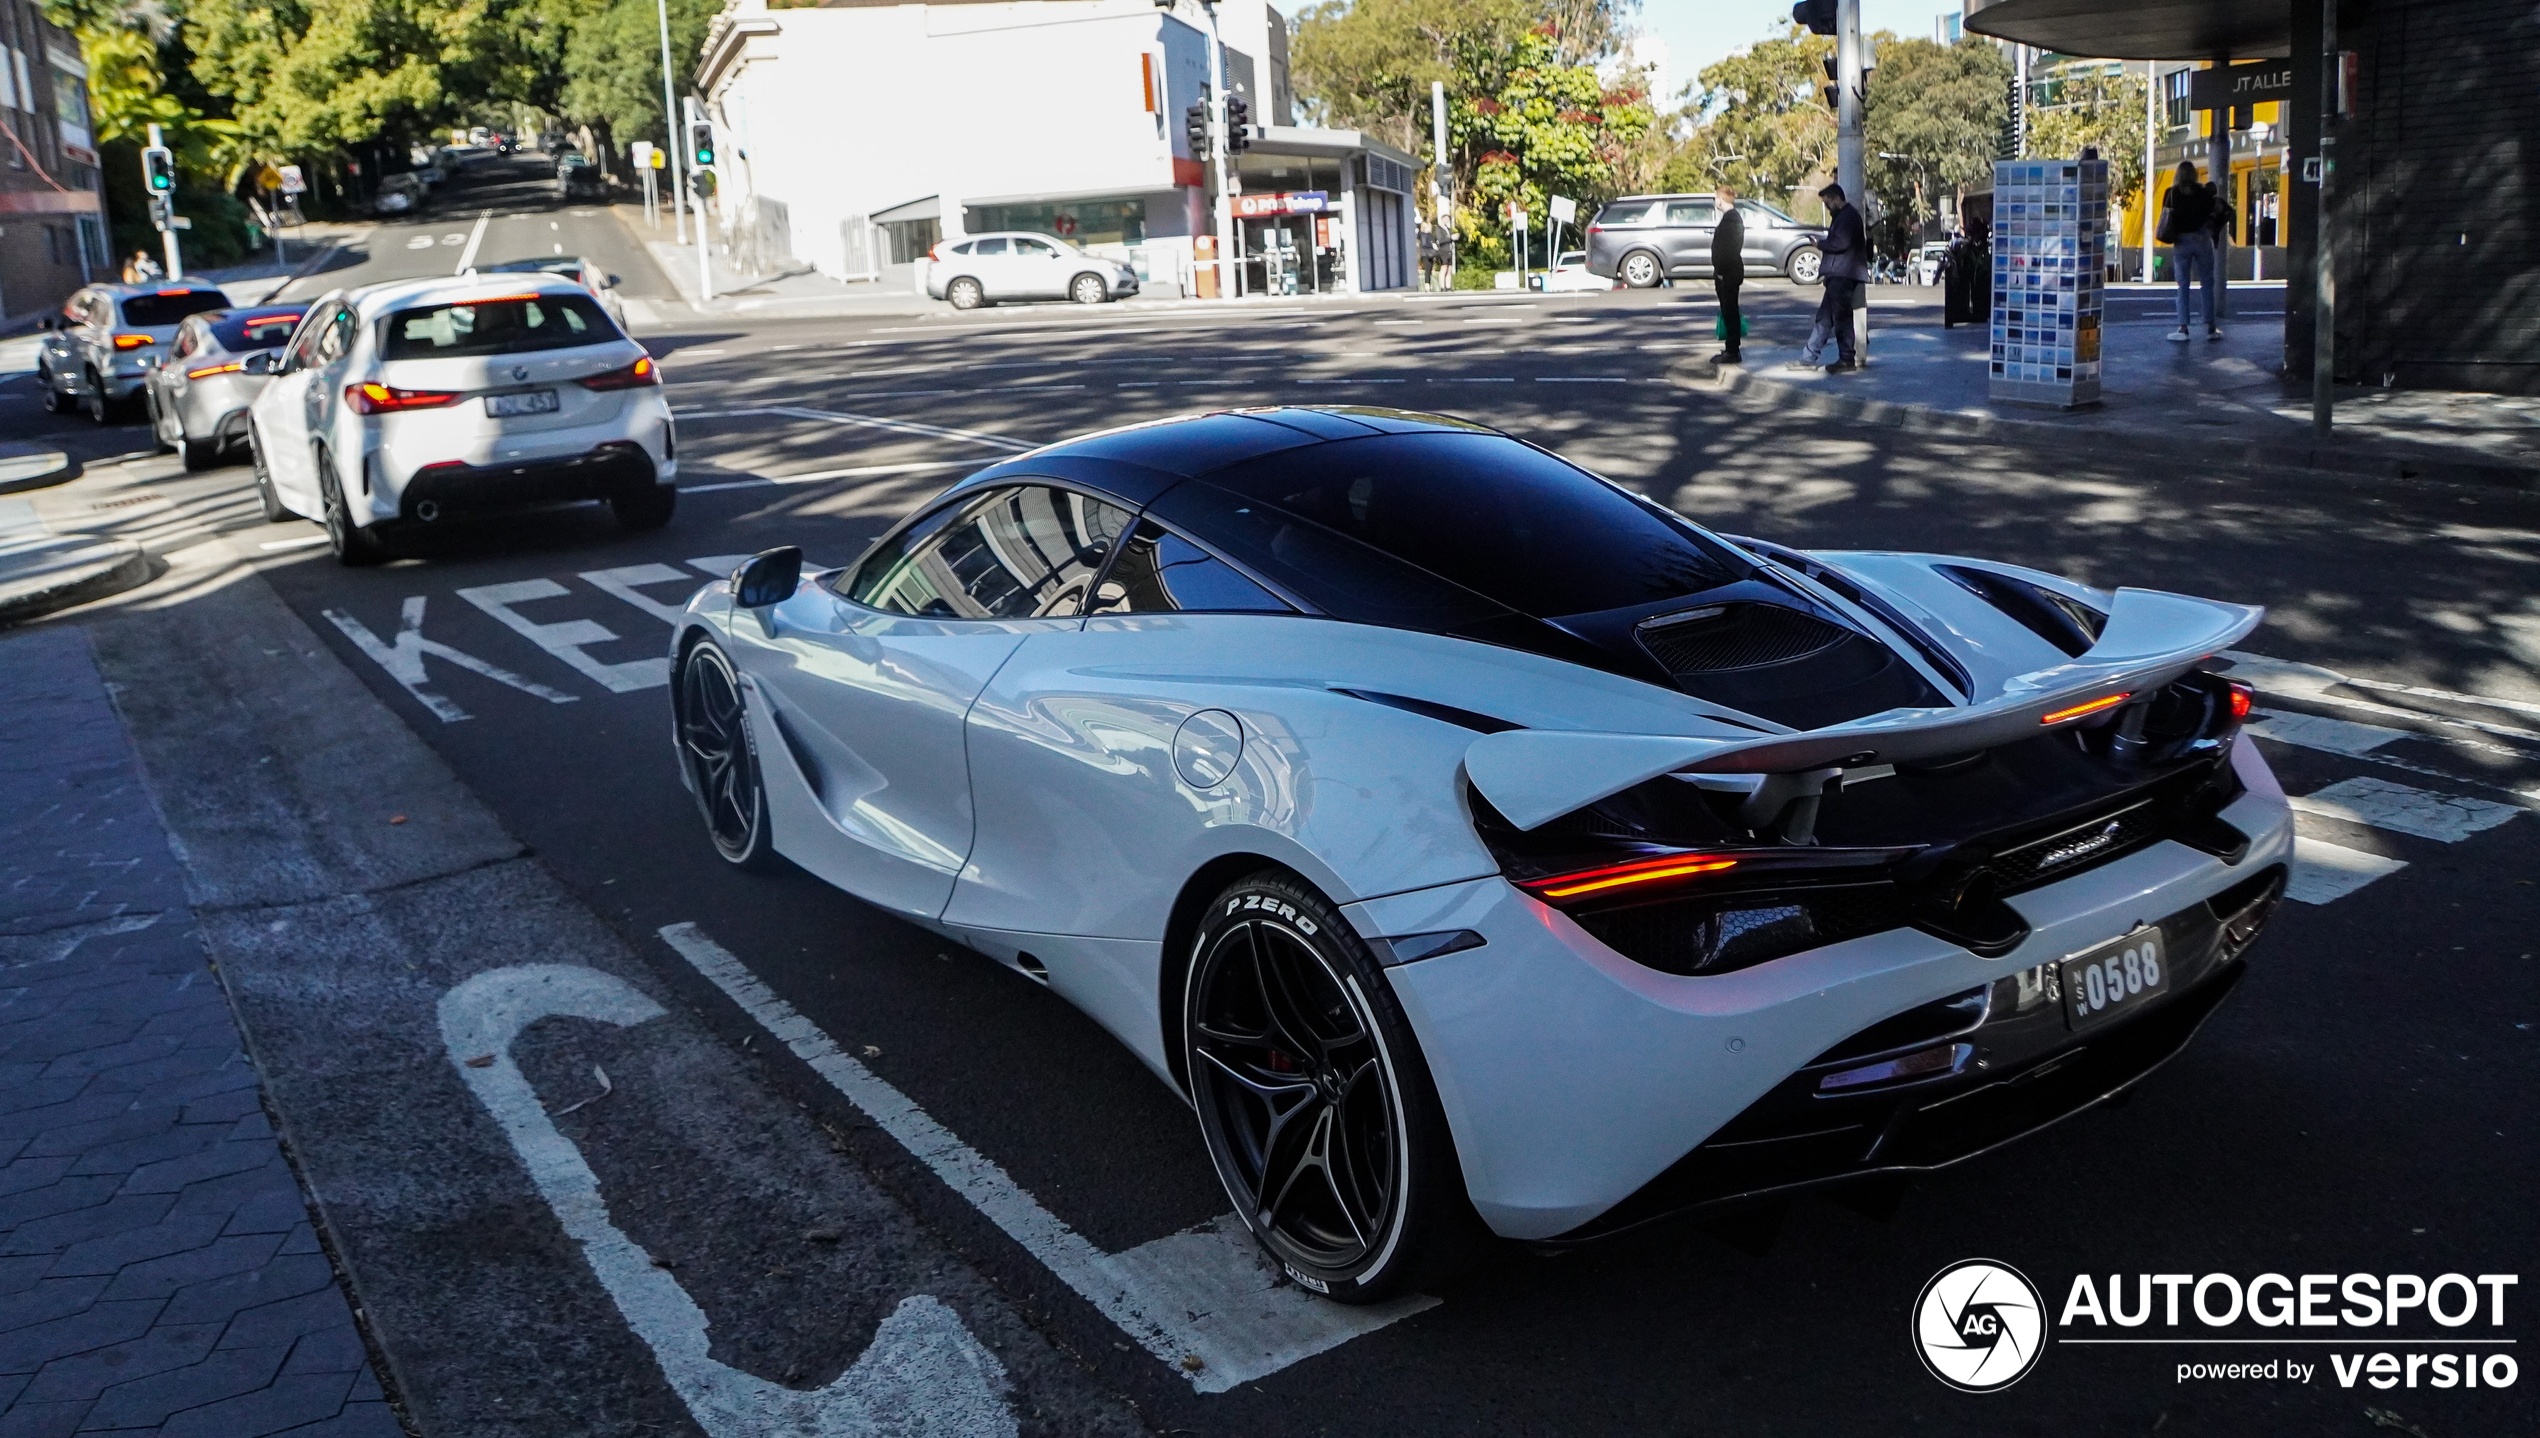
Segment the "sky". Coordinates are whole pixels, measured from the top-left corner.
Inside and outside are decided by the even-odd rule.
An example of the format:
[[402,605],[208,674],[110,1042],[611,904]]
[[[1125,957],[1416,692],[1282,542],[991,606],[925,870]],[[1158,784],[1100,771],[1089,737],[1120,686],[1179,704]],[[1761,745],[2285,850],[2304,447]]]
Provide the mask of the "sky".
[[[1646,32],[1638,58],[1659,63],[1661,83],[1656,96],[1671,107],[1677,89],[1695,80],[1701,70],[1735,50],[1771,34],[1790,17],[1790,0],[1643,0],[1638,24]],[[1904,37],[1931,37],[1936,16],[1960,8],[1951,0],[1860,0],[1864,33],[1885,29]]]

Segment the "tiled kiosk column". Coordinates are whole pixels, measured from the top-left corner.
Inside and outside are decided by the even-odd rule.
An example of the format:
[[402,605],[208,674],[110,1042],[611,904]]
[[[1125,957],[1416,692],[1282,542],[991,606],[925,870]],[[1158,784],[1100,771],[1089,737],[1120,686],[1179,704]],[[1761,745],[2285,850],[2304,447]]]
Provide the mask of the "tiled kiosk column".
[[1995,165],[1992,299],[1989,392],[1991,399],[2069,408],[2099,402],[2109,167],[2104,159],[2001,161]]

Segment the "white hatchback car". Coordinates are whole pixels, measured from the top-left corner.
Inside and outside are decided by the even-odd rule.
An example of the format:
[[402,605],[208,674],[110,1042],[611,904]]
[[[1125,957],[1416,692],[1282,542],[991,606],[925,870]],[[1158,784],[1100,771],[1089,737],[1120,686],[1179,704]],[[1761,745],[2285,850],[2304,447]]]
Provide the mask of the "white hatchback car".
[[321,520],[344,564],[376,562],[388,535],[465,514],[581,500],[605,500],[629,529],[657,529],[674,513],[676,463],[672,420],[654,360],[618,328],[589,291],[562,276],[505,274],[395,282],[331,294],[312,304],[286,348],[247,362],[274,375],[249,411],[257,484],[268,520],[298,514]]

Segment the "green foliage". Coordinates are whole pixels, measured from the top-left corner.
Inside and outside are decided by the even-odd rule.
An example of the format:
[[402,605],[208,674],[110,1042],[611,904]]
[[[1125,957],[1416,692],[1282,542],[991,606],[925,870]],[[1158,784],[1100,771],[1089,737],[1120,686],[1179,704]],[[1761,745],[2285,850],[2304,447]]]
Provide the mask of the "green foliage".
[[1781,32],[1701,70],[1688,112],[1700,118],[1699,126],[1665,171],[1667,188],[1705,192],[1725,182],[1744,195],[1785,206],[1793,188],[1813,173],[1832,172],[1837,124],[1818,93],[1824,81],[1823,61],[1834,53],[1833,40],[1791,23]]
[[[1449,102],[1449,138],[1459,157],[1471,156],[1470,180],[1457,187],[1464,200],[1455,215],[1463,245],[1506,229],[1505,208],[1513,202],[1530,212],[1532,229],[1544,229],[1549,195],[1567,195],[1588,208],[1617,192],[1618,163],[1656,121],[1643,90],[1608,91],[1592,66],[1561,64],[1556,36],[1531,30],[1509,52],[1460,56],[1480,85]],[[1488,73],[1504,62],[1501,74]]]
[[2096,146],[2101,158],[2109,162],[2111,203],[2120,206],[2130,203],[2142,186],[2145,149],[2146,79],[2141,76],[2094,71],[2053,75],[2046,84],[2046,103],[2031,112],[2029,151],[2035,157],[2077,158],[2086,146]]
[[1971,38],[1949,47],[1921,39],[1899,41],[1882,35],[1864,106],[1865,179],[1897,238],[1937,214],[1940,195],[1966,186],[1989,187],[1994,136],[2007,112],[2011,65],[1994,44]]

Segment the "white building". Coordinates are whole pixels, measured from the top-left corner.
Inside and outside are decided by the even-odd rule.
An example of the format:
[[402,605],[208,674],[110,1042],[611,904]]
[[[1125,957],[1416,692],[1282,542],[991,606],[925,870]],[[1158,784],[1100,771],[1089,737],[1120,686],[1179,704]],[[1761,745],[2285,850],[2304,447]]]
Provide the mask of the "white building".
[[[766,269],[799,262],[840,280],[868,278],[920,256],[939,238],[1004,229],[1042,231],[1134,262],[1154,293],[1188,281],[1193,238],[1213,225],[1202,167],[1191,158],[1182,118],[1207,81],[1207,18],[1193,0],[992,0],[988,3],[881,3],[859,0],[772,9],[766,0],[731,0],[709,29],[697,83],[719,128],[719,205],[740,262]],[[1236,165],[1250,218],[1239,222],[1249,291],[1403,288],[1416,282],[1411,157],[1359,133],[1290,127],[1286,21],[1262,0],[1222,0],[1217,9],[1228,84],[1268,131]]]

